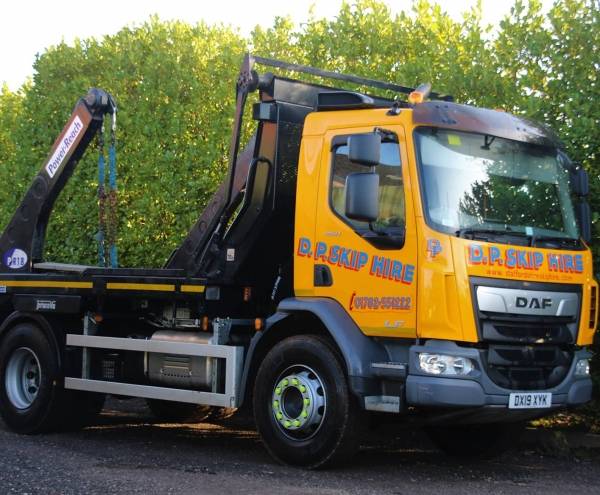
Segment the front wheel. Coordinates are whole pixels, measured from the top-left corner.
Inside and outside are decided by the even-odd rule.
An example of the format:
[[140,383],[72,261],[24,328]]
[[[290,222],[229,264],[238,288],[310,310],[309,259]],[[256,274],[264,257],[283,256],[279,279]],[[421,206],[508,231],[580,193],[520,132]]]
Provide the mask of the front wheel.
[[264,444],[273,457],[282,462],[309,468],[317,468],[341,463],[353,455],[358,446],[360,419],[360,411],[348,387],[347,379],[336,351],[328,340],[318,336],[304,335],[287,338],[273,347],[262,362],[257,374],[254,387],[254,412],[256,424]]

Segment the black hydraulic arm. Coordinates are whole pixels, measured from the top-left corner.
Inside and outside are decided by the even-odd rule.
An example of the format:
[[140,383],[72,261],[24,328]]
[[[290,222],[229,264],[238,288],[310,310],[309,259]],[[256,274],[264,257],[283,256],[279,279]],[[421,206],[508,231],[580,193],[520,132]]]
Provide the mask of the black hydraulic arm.
[[[351,83],[368,87],[381,89],[407,95],[414,91],[415,88],[353,75],[334,72],[303,65],[267,58],[252,55],[251,60],[256,63],[263,65],[316,76],[326,79],[336,80]],[[452,97],[448,95],[443,95],[436,93],[430,93],[431,99],[438,99],[448,101],[453,101]]]
[[94,88],[78,101],[67,123],[54,143],[49,155],[0,238],[1,272],[31,272],[33,262],[42,260],[47,223],[54,204],[57,198],[92,139],[101,127],[106,114],[115,115],[116,107],[114,100],[107,92]]
[[[414,88],[357,76],[333,72],[302,65],[246,54],[241,67],[236,86],[236,106],[229,152],[229,164],[227,178],[213,196],[199,219],[190,231],[180,247],[172,255],[164,267],[169,268],[185,269],[189,276],[208,275],[207,268],[222,249],[222,243],[232,216],[238,205],[236,201],[244,188],[251,161],[259,156],[262,143],[260,134],[250,141],[244,151],[240,154],[240,137],[246,101],[250,93],[259,90],[261,102],[288,102],[297,108],[305,107],[307,112],[317,108],[318,93],[344,91],[337,88],[275,76],[270,73],[258,74],[254,69],[255,64],[316,76],[321,78],[345,82],[406,95],[410,94]],[[373,97],[379,105],[391,105],[395,101],[385,98]],[[431,97],[448,100],[452,98],[431,93]],[[272,157],[274,168],[277,168],[276,157]]]
[[253,58],[247,53],[242,64],[236,85],[236,107],[230,145],[228,175],[222,186],[217,190],[199,221],[194,226],[179,249],[175,251],[166,264],[166,268],[185,268],[189,274],[197,275],[205,263],[207,256],[214,247],[221,239],[232,212],[232,208],[235,197],[244,186],[247,172],[254,150],[254,139],[249,143],[247,148],[239,157],[240,138],[245,106],[249,93],[255,91],[258,86],[258,75],[253,70]]

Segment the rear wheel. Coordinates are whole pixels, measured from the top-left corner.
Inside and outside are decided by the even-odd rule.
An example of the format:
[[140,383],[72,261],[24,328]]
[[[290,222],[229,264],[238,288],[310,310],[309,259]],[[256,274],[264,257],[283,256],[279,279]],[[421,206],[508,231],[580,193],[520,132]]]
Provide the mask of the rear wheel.
[[439,449],[451,456],[465,458],[480,458],[487,459],[495,457],[501,454],[518,441],[524,428],[524,423],[495,423],[491,424],[483,424],[448,426],[438,426],[426,428],[426,432]]
[[0,414],[8,427],[20,433],[35,433],[49,430],[57,427],[62,415],[65,394],[63,389],[59,386],[60,376],[59,360],[56,352],[42,330],[30,323],[22,323],[9,330],[2,340],[0,347]]
[[311,468],[317,468],[340,463],[351,457],[358,447],[359,417],[360,411],[349,391],[346,377],[336,351],[328,340],[318,336],[307,335],[291,337],[279,343],[267,354],[257,373],[254,389],[254,412],[256,424],[264,443],[271,454],[281,462]]

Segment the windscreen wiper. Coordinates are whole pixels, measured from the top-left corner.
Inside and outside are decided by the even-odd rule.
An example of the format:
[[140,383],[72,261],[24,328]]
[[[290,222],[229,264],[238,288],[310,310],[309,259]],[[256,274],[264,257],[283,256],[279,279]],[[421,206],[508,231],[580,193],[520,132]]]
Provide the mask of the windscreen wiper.
[[463,238],[467,235],[471,235],[471,236],[484,234],[493,235],[515,236],[524,237],[528,236],[524,233],[516,231],[496,229],[489,229],[473,227],[466,227],[458,230],[456,232],[457,237],[463,237]]
[[576,247],[580,245],[579,239],[559,236],[539,235],[531,235],[531,246],[537,245],[538,242],[554,242],[559,243],[562,245],[570,245]]

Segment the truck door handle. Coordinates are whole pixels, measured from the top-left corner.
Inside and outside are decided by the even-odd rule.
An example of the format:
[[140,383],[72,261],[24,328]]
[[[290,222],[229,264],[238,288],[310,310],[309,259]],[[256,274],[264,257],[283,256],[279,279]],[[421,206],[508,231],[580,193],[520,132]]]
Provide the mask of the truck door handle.
[[330,268],[326,265],[320,264],[314,264],[314,287],[325,287],[332,286],[333,280]]

